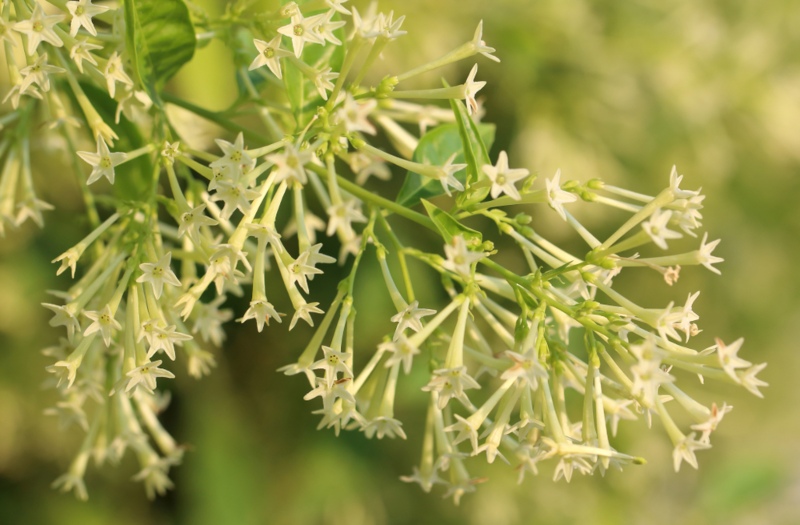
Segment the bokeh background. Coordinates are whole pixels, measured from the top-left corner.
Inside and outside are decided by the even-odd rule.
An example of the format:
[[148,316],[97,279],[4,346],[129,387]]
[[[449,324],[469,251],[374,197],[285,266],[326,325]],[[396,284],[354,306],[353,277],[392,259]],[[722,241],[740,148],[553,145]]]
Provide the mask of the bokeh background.
[[[418,461],[425,398],[414,384],[404,387],[398,412],[409,435],[408,441],[368,441],[360,434],[316,431],[315,407],[303,400],[305,380],[276,374],[275,369],[294,360],[307,333],[287,334],[281,325],[257,335],[252,325],[231,327],[215,373],[199,382],[180,376],[172,385],[173,403],[163,417],[174,436],[189,447],[183,465],[173,471],[176,490],[150,503],[140,485],[129,480],[136,468],[129,460],[116,469],[88,470],[89,503],[50,490],[49,484],[66,469],[81,437],[75,428],[65,433],[42,411],[54,401],[53,393],[42,389],[47,361],[38,351],[56,340],[58,333],[47,326],[44,289],[66,287],[49,262],[84,234],[71,220],[80,205],[45,189],[43,198],[60,203],[43,232],[28,226],[0,240],[0,524],[388,524],[401,523],[518,524],[800,524],[800,359],[796,340],[800,318],[800,242],[800,31],[800,6],[793,0],[633,0],[622,2],[611,0],[381,0],[380,9],[406,15],[407,36],[386,49],[378,74],[401,71],[436,57],[471,37],[477,22],[483,18],[486,43],[497,48],[500,65],[481,59],[478,79],[489,81],[482,93],[487,121],[498,124],[494,154],[507,149],[512,162],[548,177],[561,167],[565,179],[601,178],[644,192],[658,192],[676,163],[688,188],[703,187],[705,224],[712,239],[721,237],[722,277],[687,267],[676,287],[668,288],[651,273],[624,284],[641,303],[657,307],[701,287],[697,308],[704,330],[696,341],[710,345],[716,335],[727,341],[745,337],[744,358],[770,364],[760,376],[770,384],[763,400],[733,388],[709,383],[693,390],[705,403],[726,401],[735,407],[714,435],[712,450],[699,453],[700,470],[672,471],[670,442],[659,428],[648,431],[643,421],[622,425],[618,444],[648,458],[649,464],[597,477],[552,483],[549,469],[517,486],[515,472],[500,463],[474,472],[492,478],[458,506],[397,480]],[[201,50],[170,87],[205,108],[222,109],[236,93],[227,48],[215,43]],[[420,79],[433,87],[442,75],[454,84],[467,76],[471,61]],[[548,223],[550,237],[569,244],[569,232],[556,221]],[[612,227],[589,210],[583,216],[600,230]],[[196,4],[221,13],[224,2],[197,0]]]

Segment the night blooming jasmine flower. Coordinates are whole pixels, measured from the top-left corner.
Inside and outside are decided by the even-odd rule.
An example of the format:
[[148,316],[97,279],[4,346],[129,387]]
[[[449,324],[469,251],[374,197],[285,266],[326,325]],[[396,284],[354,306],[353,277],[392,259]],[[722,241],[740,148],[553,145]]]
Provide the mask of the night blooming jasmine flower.
[[175,378],[174,374],[161,368],[162,360],[156,360],[158,361],[148,362],[130,371],[126,375],[129,379],[124,392],[128,392],[137,387],[141,388],[146,392],[152,394],[156,388],[157,384],[156,382],[158,377],[167,378]]
[[662,249],[667,249],[667,239],[677,239],[683,236],[679,233],[668,229],[667,226],[672,215],[671,211],[663,209],[654,211],[650,219],[642,223],[642,228],[650,237],[657,246]]
[[[56,387],[55,414],[85,431],[83,444],[59,486],[87,497],[83,481],[88,459],[138,464],[136,478],[151,498],[173,487],[168,475],[183,450],[157,419],[168,400],[156,379],[175,377],[155,360],[162,353],[194,378],[209,374],[234,314],[224,305],[232,293],[250,305],[238,321],[254,320],[257,330],[283,330],[282,317],[291,313],[288,330],[303,319],[302,349],[281,348],[282,373],[306,377],[320,428],[363,432],[369,438],[407,437],[394,405],[405,402],[410,387],[424,390],[428,409],[423,431],[420,462],[409,479],[430,491],[437,483],[456,502],[484,479],[472,476],[467,455],[506,459],[523,475],[552,458],[555,480],[644,461],[615,450],[619,421],[656,418],[672,443],[676,469],[684,461],[697,466],[695,451],[707,448],[729,405],[706,404],[680,388],[687,375],[734,384],[761,397],[763,367],[738,356],[743,340],[696,350],[690,346],[702,335],[693,293],[679,306],[644,286],[615,289],[617,274],[646,268],[671,285],[694,264],[719,274],[708,233],[694,251],[645,256],[650,243],[667,250],[667,241],[682,234],[701,237],[703,194],[679,188],[683,180],[674,167],[667,186],[652,196],[594,180],[560,183],[560,171],[537,190],[526,168],[511,169],[506,151],[490,157],[495,145],[479,123],[477,63],[464,83],[422,90],[406,80],[444,75],[476,59],[496,60],[479,23],[473,36],[440,57],[398,73],[388,60],[373,68],[402,34],[405,17],[370,6],[364,15],[343,8],[344,0],[288,3],[268,13],[256,2],[242,2],[221,18],[186,10],[181,1],[158,2],[158,14],[131,0],[113,14],[89,0],[61,0],[52,7],[71,13],[70,36],[61,16],[46,17],[38,0],[0,1],[0,38],[9,50],[24,32],[29,56],[9,60],[9,99],[16,110],[0,117],[0,233],[28,219],[40,224],[45,208],[36,186],[73,169],[74,161],[46,177],[32,157],[56,152],[57,144],[96,141],[96,152],[67,152],[92,166],[89,185],[104,177],[114,184],[116,167],[141,156],[112,191],[81,183],[89,235],[54,259],[60,280],[74,279],[44,305],[67,337],[47,351],[49,384]],[[271,70],[236,75],[241,95],[227,111],[200,107],[169,91],[169,79],[189,58],[196,39],[198,47],[214,40],[258,50],[248,68]],[[577,245],[538,223],[548,204],[576,234]],[[183,121],[186,110],[223,128],[201,141]],[[579,222],[602,216],[605,208],[623,216],[616,227]],[[595,213],[567,213],[564,206],[580,197],[580,206],[601,208]],[[87,125],[52,136],[52,127],[80,120]],[[319,277],[338,249],[342,268],[325,272],[326,283]],[[116,112],[101,101],[106,89],[116,102]],[[269,302],[286,293],[290,306]],[[128,151],[111,153],[115,139]],[[283,36],[292,40],[292,48],[281,48]],[[208,61],[207,76],[218,73]]]
[[265,324],[269,326],[270,319],[273,319],[280,323],[282,322],[281,317],[283,314],[277,312],[272,304],[265,300],[258,300],[250,303],[250,306],[244,315],[244,316],[238,320],[243,323],[247,320],[252,319],[256,320],[258,332],[261,332]]
[[63,42],[54,30],[54,26],[59,22],[63,20],[64,15],[45,15],[40,4],[36,2],[30,19],[18,22],[13,25],[13,29],[23,34],[27,37],[27,44],[26,51],[29,56],[33,55],[37,50],[40,43],[44,41],[56,47],[63,47]]
[[97,15],[108,11],[110,7],[102,5],[93,5],[91,0],[79,0],[75,1],[67,1],[66,6],[72,16],[70,31],[71,36],[76,36],[80,27],[84,28],[93,36],[97,36],[97,31],[94,26],[92,18]]
[[416,300],[406,306],[406,308],[399,312],[391,318],[391,321],[397,324],[392,340],[397,341],[401,337],[405,329],[410,329],[416,332],[420,332],[423,327],[421,318],[436,314],[436,311],[431,309],[419,308],[419,304]]
[[482,252],[469,250],[463,236],[459,235],[453,237],[451,244],[446,244],[444,248],[446,258],[443,267],[469,280],[471,273],[473,264],[487,256]]
[[505,193],[515,200],[520,200],[521,197],[514,184],[529,175],[529,170],[525,169],[509,169],[507,155],[505,151],[500,151],[496,165],[483,165],[482,169],[492,182],[491,193],[492,198],[497,198],[501,193]]
[[258,52],[258,54],[248,67],[251,71],[266,65],[269,69],[278,79],[282,79],[282,72],[280,59],[287,56],[291,56],[290,52],[280,48],[281,38],[280,33],[268,42],[254,38],[253,42]]
[[469,115],[471,115],[478,112],[478,105],[475,96],[479,90],[483,88],[487,83],[484,81],[475,82],[475,77],[479,66],[476,63],[471,70],[464,85],[464,97]]
[[322,19],[322,15],[317,15],[305,18],[299,10],[291,17],[291,22],[277,30],[280,34],[288,37],[292,40],[292,44],[295,56],[299,59],[306,43],[314,43],[324,45],[325,40],[315,31],[315,27]]
[[136,282],[143,283],[150,283],[153,289],[156,299],[160,297],[165,283],[173,286],[180,287],[180,281],[170,267],[172,252],[167,252],[154,263],[143,263],[138,266],[142,270],[143,274],[136,279]]
[[91,184],[105,176],[112,185],[115,179],[114,167],[127,160],[128,156],[125,152],[110,152],[106,143],[102,135],[97,135],[97,151],[94,153],[81,151],[77,152],[78,156],[86,162],[91,165],[93,169],[86,183]]
[[696,254],[697,262],[718,275],[721,275],[721,271],[712,265],[725,261],[723,260],[725,259],[711,255],[713,251],[720,242],[720,238],[707,244],[708,233],[706,232],[703,236],[700,247]]
[[96,332],[100,332],[107,347],[111,345],[113,330],[119,330],[123,327],[116,319],[109,305],[106,305],[102,311],[87,311],[82,314],[93,321],[86,329],[83,335],[86,336]]
[[115,51],[108,59],[104,71],[104,75],[106,82],[109,95],[114,98],[116,91],[116,82],[120,82],[129,86],[133,86],[133,82],[124,70],[124,69],[120,55]]
[[30,85],[34,83],[44,92],[50,91],[50,83],[49,74],[54,73],[63,73],[65,69],[47,64],[48,58],[47,53],[43,53],[38,57],[34,63],[20,70],[20,74],[24,76],[19,90],[24,93],[28,89]]
[[560,179],[561,173],[559,168],[552,179],[546,179],[546,191],[548,202],[551,208],[556,211],[563,220],[566,220],[566,215],[563,204],[577,201],[577,196],[561,189]]
[[75,63],[80,73],[83,73],[83,62],[84,60],[95,66],[99,65],[91,51],[103,50],[103,46],[89,43],[85,37],[80,39],[76,40],[75,44],[70,48],[70,57]]

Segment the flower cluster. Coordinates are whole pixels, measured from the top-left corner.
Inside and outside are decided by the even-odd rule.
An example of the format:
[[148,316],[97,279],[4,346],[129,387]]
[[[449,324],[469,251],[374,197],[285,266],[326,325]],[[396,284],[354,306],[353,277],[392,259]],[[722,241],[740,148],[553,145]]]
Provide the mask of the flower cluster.
[[[168,471],[181,460],[183,450],[156,417],[169,400],[158,389],[184,362],[190,376],[201,377],[214,366],[213,348],[225,341],[224,324],[235,317],[224,305],[229,294],[251,298],[239,322],[251,321],[259,332],[272,323],[315,328],[303,352],[281,372],[305,376],[322,428],[362,431],[367,438],[407,437],[394,411],[398,383],[414,369],[433,363],[424,390],[429,396],[420,463],[407,478],[428,491],[439,483],[456,502],[480,481],[469,474],[469,456],[498,457],[517,468],[521,479],[545,460],[555,460],[555,480],[644,461],[612,446],[619,420],[659,418],[673,445],[675,470],[685,461],[696,468],[695,451],[710,447],[710,436],[731,406],[703,405],[677,385],[685,374],[737,384],[758,395],[765,383],[756,377],[763,366],[738,357],[742,339],[697,350],[689,343],[700,331],[692,293],[683,305],[644,306],[614,290],[614,278],[627,267],[654,270],[673,285],[682,267],[700,265],[717,274],[716,242],[704,234],[696,250],[670,251],[672,240],[699,234],[703,194],[682,188],[682,178],[674,167],[664,190],[655,195],[641,194],[595,180],[562,182],[560,171],[539,185],[527,169],[511,168],[505,151],[492,163],[477,93],[484,85],[474,65],[464,83],[432,89],[401,89],[406,80],[479,55],[497,61],[478,26],[471,39],[434,61],[372,83],[368,72],[389,43],[403,36],[403,16],[345,6],[346,0],[327,0],[314,10],[292,3],[254,18],[240,1],[219,21],[172,0],[161,3],[175,25],[232,43],[243,92],[237,107],[254,109],[261,126],[245,127],[223,114],[201,109],[159,88],[154,66],[143,67],[138,40],[159,37],[146,31],[147,13],[130,6],[114,9],[85,0],[64,2],[61,14],[46,14],[38,0],[13,0],[0,8],[0,27],[12,86],[6,97],[14,109],[0,118],[10,131],[0,138],[0,217],[15,225],[29,218],[41,225],[49,205],[35,197],[30,156],[32,130],[41,119],[68,144],[90,144],[87,151],[72,149],[92,232],[54,261],[76,281],[51,304],[51,326],[66,328],[66,338],[46,351],[60,401],[49,412],[83,428],[86,437],[69,470],[54,485],[85,498],[84,474],[89,461],[117,463],[131,449],[141,467],[137,476],[151,497],[172,487]],[[355,289],[362,260],[376,260],[395,311],[386,318],[386,337],[376,348],[359,346]],[[164,107],[178,105],[229,130],[216,141],[219,151],[194,150],[178,133]],[[600,240],[570,212],[577,201],[623,211],[628,217],[609,237]],[[571,253],[552,243],[534,221],[552,211],[586,243],[586,254]],[[314,299],[313,280],[336,260],[350,268],[329,305]],[[441,276],[443,304],[420,304],[409,263]],[[129,151],[113,151],[120,120],[137,126],[144,140]],[[398,222],[408,222],[442,247],[431,254],[405,239]],[[106,195],[123,165],[145,190]],[[496,253],[517,252],[525,270],[506,268]],[[383,180],[405,176],[400,195],[389,195]],[[117,103],[115,116],[98,108],[100,95]],[[275,296],[287,298],[292,309],[279,313]],[[327,238],[335,238],[339,252],[329,256]],[[567,402],[567,391],[576,391],[579,403]],[[363,188],[372,176],[375,191]]]

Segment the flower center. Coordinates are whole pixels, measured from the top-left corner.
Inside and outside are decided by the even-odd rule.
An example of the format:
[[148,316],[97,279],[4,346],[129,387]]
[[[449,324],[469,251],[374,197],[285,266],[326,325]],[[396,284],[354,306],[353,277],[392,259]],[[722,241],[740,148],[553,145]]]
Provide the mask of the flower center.
[[99,164],[101,168],[108,169],[113,167],[113,164],[110,158],[111,157],[105,156],[100,159],[100,163]]
[[40,32],[43,31],[44,27],[43,24],[39,21],[37,21],[32,24],[32,30],[36,32]]
[[302,25],[298,24],[293,27],[293,33],[297,36],[301,36],[305,33],[305,29]]

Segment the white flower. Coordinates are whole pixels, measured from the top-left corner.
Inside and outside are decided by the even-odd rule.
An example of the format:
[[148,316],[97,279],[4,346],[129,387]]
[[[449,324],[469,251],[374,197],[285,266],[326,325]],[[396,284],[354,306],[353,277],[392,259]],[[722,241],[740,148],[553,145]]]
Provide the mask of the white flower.
[[163,328],[157,326],[152,329],[149,340],[151,346],[147,354],[148,359],[161,350],[173,361],[176,359],[174,344],[182,345],[183,341],[193,340],[192,336],[176,331],[175,325],[173,325]]
[[[367,117],[377,108],[377,101],[374,99],[369,99],[365,101],[357,101],[350,93],[346,93],[344,101],[335,114],[338,121],[344,124],[345,129],[348,133],[353,132],[362,132],[372,135],[376,135],[376,129],[370,122]],[[361,164],[368,165],[374,162],[370,157],[363,153],[351,153],[350,160],[351,167],[356,174],[360,170],[353,167],[353,158],[359,155],[364,158]]]
[[289,330],[293,329],[299,319],[304,319],[312,328],[314,325],[313,320],[310,314],[313,313],[317,313],[321,314],[325,312],[318,308],[319,303],[317,301],[312,303],[306,303],[301,305],[297,308],[289,326]]
[[74,491],[77,498],[82,501],[88,501],[88,494],[82,475],[75,474],[71,472],[69,472],[59,477],[51,483],[51,488],[60,490],[64,492]]
[[217,225],[217,221],[206,216],[203,213],[207,205],[203,204],[183,213],[180,217],[180,221],[178,233],[178,237],[183,237],[187,232],[190,236],[199,234],[199,228],[203,226],[208,226]]
[[463,236],[459,235],[453,237],[452,244],[446,244],[444,248],[446,256],[443,267],[467,279],[470,278],[473,264],[487,256],[482,252],[472,251],[468,249],[466,242]]
[[331,206],[327,211],[329,217],[329,221],[326,233],[329,236],[341,228],[343,232],[348,232],[352,231],[352,222],[366,222],[367,218],[363,214],[360,209],[360,201],[355,199],[351,199]]
[[353,373],[346,361],[352,356],[347,353],[337,351],[330,347],[326,346],[322,346],[324,357],[311,365],[311,370],[323,370],[329,386],[336,382],[338,373],[342,373],[342,378],[353,378]]
[[709,449],[712,445],[694,439],[696,434],[693,432],[687,436],[684,436],[683,440],[676,444],[673,453],[673,460],[674,468],[677,473],[680,469],[680,465],[684,461],[686,462],[696,469],[699,467],[695,455],[695,450],[700,450]]
[[752,363],[739,357],[737,355],[744,341],[742,337],[728,345],[724,344],[722,340],[717,337],[716,342],[718,359],[723,370],[727,374],[738,383],[740,379],[737,375],[735,369],[740,368],[745,368],[750,367]]
[[210,341],[216,346],[220,346],[225,338],[225,331],[220,326],[231,319],[234,316],[230,310],[220,310],[219,307],[226,301],[226,296],[220,295],[209,303],[199,303],[197,306],[195,321],[193,326],[192,333],[200,332],[201,336],[204,341]]
[[71,277],[75,278],[76,265],[84,250],[73,247],[68,250],[58,257],[51,261],[52,263],[61,262],[61,265],[57,271],[56,275],[63,273],[68,267],[71,271]]
[[305,18],[299,10],[292,15],[290,23],[278,29],[278,33],[291,38],[295,56],[300,59],[305,43],[309,43],[324,44],[324,40],[315,30],[316,25],[322,20],[322,15],[317,15]]
[[710,443],[710,434],[715,431],[718,425],[721,421],[726,413],[730,412],[734,408],[726,403],[720,408],[714,403],[713,403],[707,420],[701,423],[690,426],[694,430],[701,431],[702,435],[699,441],[702,443]]
[[397,20],[393,20],[393,10],[387,15],[379,15],[377,22],[377,28],[380,32],[380,35],[387,40],[394,40],[408,33],[400,29],[405,19],[405,16],[400,16]]
[[683,236],[678,232],[667,229],[668,223],[672,215],[671,211],[664,209],[659,209],[654,211],[650,218],[642,223],[642,228],[650,237],[657,246],[662,249],[667,249],[667,239],[679,239]]
[[324,100],[328,99],[327,92],[334,90],[334,85],[331,81],[339,76],[339,72],[332,72],[331,67],[327,67],[321,71],[317,71],[313,80],[317,91]]
[[443,410],[451,398],[456,398],[468,405],[469,401],[464,392],[467,389],[480,389],[480,385],[468,374],[465,366],[434,370],[432,378],[426,386],[422,388],[425,391],[434,391],[438,393],[438,408]]
[[275,319],[278,323],[282,323],[281,316],[285,314],[278,313],[270,302],[263,300],[259,300],[250,302],[250,307],[239,321],[243,323],[247,320],[251,319],[255,319],[257,323],[257,328],[258,332],[261,332],[265,324],[269,326],[270,319]]
[[13,25],[13,29],[26,35],[27,39],[27,46],[26,51],[29,56],[34,54],[42,41],[47,42],[56,47],[63,47],[63,42],[53,29],[56,24],[64,19],[63,15],[45,15],[40,5],[37,1],[30,19],[18,22]]
[[406,374],[409,374],[411,370],[414,356],[420,354],[420,349],[401,333],[392,341],[383,343],[378,346],[378,350],[391,352],[392,354],[387,360],[385,366],[389,368],[399,363],[403,364],[403,369]]
[[83,335],[86,336],[99,331],[102,335],[104,342],[107,347],[111,345],[112,334],[114,330],[118,330],[122,328],[121,324],[114,318],[114,314],[111,310],[109,305],[106,305],[102,311],[86,311],[82,314],[93,321],[86,329]]
[[174,374],[159,367],[163,361],[157,360],[158,361],[149,362],[130,371],[126,375],[129,379],[125,391],[126,393],[131,391],[135,387],[139,386],[149,393],[153,393],[156,387],[156,381],[158,377],[171,378],[175,378]]
[[334,35],[334,31],[346,25],[346,22],[342,20],[338,21],[332,21],[332,17],[335,15],[336,11],[333,8],[322,15],[318,22],[313,29],[324,42],[326,40],[335,45],[342,45],[342,42]]
[[479,425],[475,425],[472,419],[463,417],[455,413],[454,417],[456,418],[457,422],[443,429],[447,432],[457,432],[457,435],[453,438],[452,443],[454,445],[458,444],[465,440],[469,439],[474,454],[478,448],[478,435]]
[[60,73],[65,71],[64,69],[56,66],[49,65],[47,62],[48,58],[47,53],[43,53],[36,59],[34,63],[20,70],[20,74],[24,76],[20,86],[20,91],[24,92],[34,83],[40,87],[43,92],[48,92],[50,89],[50,84],[49,73]]
[[160,298],[165,283],[177,287],[181,286],[180,281],[170,268],[171,256],[171,252],[167,252],[155,263],[143,263],[138,266],[142,270],[143,274],[136,279],[136,282],[141,283],[149,282],[153,288],[156,298]]
[[496,62],[500,62],[500,59],[491,54],[496,51],[494,48],[487,46],[482,37],[483,26],[483,22],[481,19],[474,33],[471,43],[476,52],[481,54],[485,57]]
[[545,180],[546,186],[546,191],[548,202],[551,208],[556,211],[563,220],[566,220],[566,215],[563,204],[577,201],[577,196],[572,193],[561,190],[560,180],[561,172],[559,168],[553,178]]
[[77,40],[70,50],[70,57],[75,63],[80,73],[84,73],[83,66],[83,61],[85,60],[95,66],[98,65],[96,60],[91,51],[103,49],[103,47],[99,45],[88,43],[86,38],[82,38]]
[[548,377],[547,371],[541,363],[538,358],[530,355],[523,355],[509,350],[504,354],[511,359],[514,364],[503,372],[500,378],[504,380],[511,379],[516,379],[519,385],[527,387],[534,391],[538,388],[538,379]]
[[765,362],[757,365],[753,365],[743,372],[739,373],[739,381],[747,390],[758,397],[763,398],[763,394],[759,391],[759,387],[769,386],[767,385],[769,384],[755,377],[760,372],[767,366]]
[[108,59],[106,67],[104,71],[104,76],[106,79],[107,87],[110,97],[114,98],[116,90],[116,82],[120,82],[129,86],[133,86],[133,82],[124,70],[121,58],[117,52],[115,51]]
[[311,161],[313,154],[309,149],[299,151],[291,144],[287,144],[284,148],[283,152],[270,155],[266,157],[267,160],[274,163],[275,183],[279,183],[285,180],[289,180],[293,179],[303,185],[307,182],[307,177],[304,166],[307,163]]
[[66,327],[68,334],[68,339],[71,341],[76,330],[80,330],[80,324],[77,318],[77,309],[73,303],[70,303],[62,306],[46,303],[42,303],[42,305],[54,313],[54,317],[49,321],[49,325],[53,327],[62,326]]
[[719,275],[721,274],[720,270],[714,267],[713,265],[724,261],[725,259],[711,255],[713,251],[719,243],[720,239],[707,243],[708,232],[705,232],[700,247],[695,253],[697,262],[713,272]]
[[256,161],[248,154],[244,145],[243,133],[240,132],[233,143],[220,139],[216,139],[215,141],[223,152],[223,156],[210,164],[210,168],[227,169],[232,175],[234,180],[236,180],[255,166]]
[[67,1],[66,6],[72,16],[70,31],[70,35],[74,37],[82,25],[91,35],[96,36],[97,32],[92,21],[92,17],[108,11],[111,7],[99,5],[93,5],[91,0],[79,0],[75,1]]
[[80,151],[76,152],[79,157],[92,166],[93,170],[87,180],[87,184],[92,184],[104,176],[113,184],[115,179],[115,175],[114,168],[126,160],[127,154],[123,152],[110,152],[104,138],[98,134],[96,143],[97,149],[96,153]]
[[478,105],[475,96],[479,90],[483,88],[487,83],[484,81],[475,82],[475,77],[479,66],[476,63],[471,70],[465,83],[464,84],[464,96],[467,108],[469,114],[477,113],[478,109]]
[[231,182],[221,182],[217,184],[215,193],[210,197],[212,201],[223,201],[224,205],[220,213],[221,217],[226,220],[230,218],[234,211],[237,209],[246,215],[250,210],[252,200],[259,196],[259,191],[246,188],[243,184]]
[[436,310],[419,308],[419,303],[415,300],[403,310],[392,317],[391,321],[397,323],[397,326],[393,336],[393,341],[398,341],[402,336],[404,330],[408,328],[416,332],[420,332],[423,327],[421,322],[421,318],[436,314]]
[[281,39],[281,35],[276,35],[271,41],[267,42],[255,38],[253,42],[259,53],[251,63],[249,67],[251,71],[266,65],[269,69],[278,79],[282,79],[282,73],[280,59],[291,55],[290,52],[280,48]]
[[441,167],[437,166],[433,166],[436,174],[433,178],[440,181],[444,190],[448,196],[451,195],[449,188],[450,186],[459,191],[463,191],[464,189],[462,183],[455,178],[455,173],[468,166],[465,164],[452,164],[458,153],[453,153]]
[[343,7],[341,4],[345,3],[349,0],[325,0],[325,4],[332,9],[342,14],[347,15],[351,14],[349,10]]
[[514,185],[516,181],[523,179],[529,175],[528,169],[509,169],[507,155],[505,151],[500,151],[496,166],[488,165],[483,165],[482,169],[492,182],[491,193],[492,198],[497,198],[502,192],[516,200],[520,200],[521,196]]
[[370,439],[377,434],[377,438],[381,439],[385,436],[392,438],[399,437],[403,439],[408,439],[402,428],[402,424],[399,420],[386,416],[380,416],[372,419],[362,426],[361,429],[365,434],[368,439]]
[[308,284],[308,280],[313,280],[313,275],[322,274],[322,270],[316,268],[313,264],[309,264],[308,260],[310,255],[309,251],[305,251],[286,267],[289,273],[290,285],[297,283],[305,293],[309,293]]

